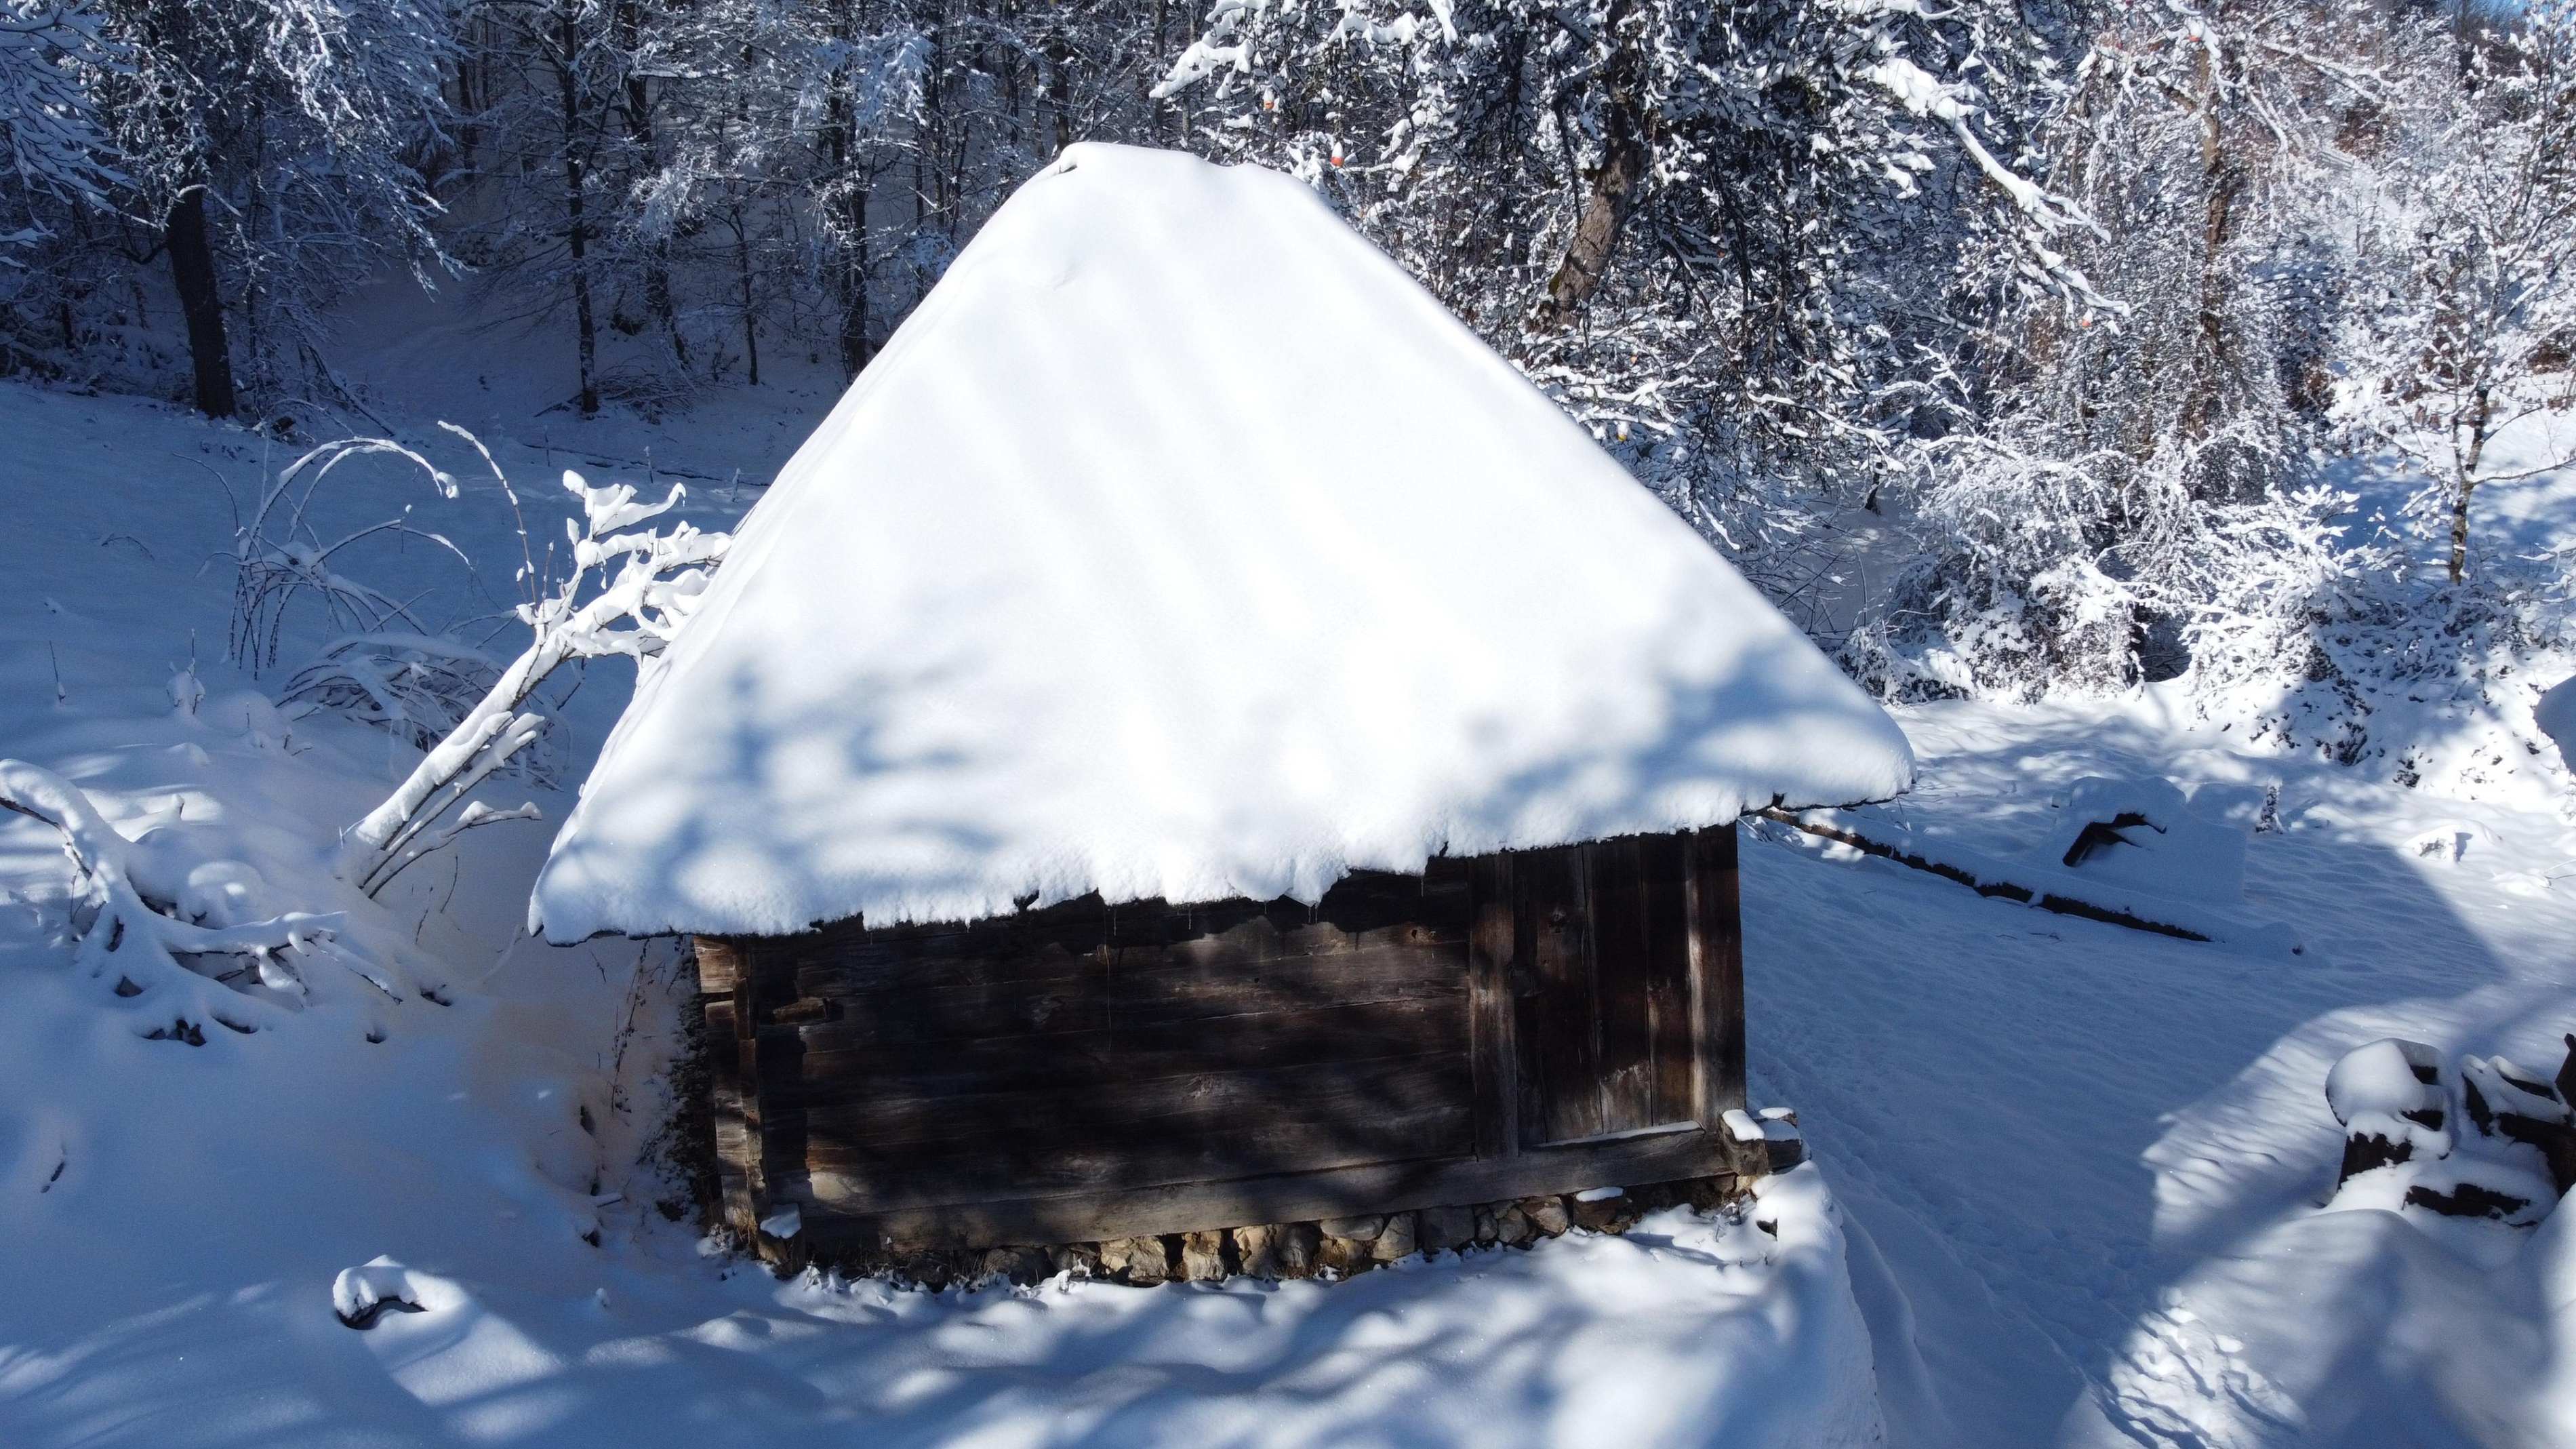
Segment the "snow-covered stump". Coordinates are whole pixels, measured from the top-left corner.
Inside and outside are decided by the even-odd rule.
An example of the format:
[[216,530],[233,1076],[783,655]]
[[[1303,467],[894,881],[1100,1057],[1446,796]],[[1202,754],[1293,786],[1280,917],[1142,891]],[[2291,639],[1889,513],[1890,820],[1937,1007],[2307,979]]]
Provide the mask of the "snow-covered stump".
[[2344,1055],[2326,1081],[2329,1104],[2346,1133],[2334,1204],[2423,1211],[2449,1218],[2489,1219],[2514,1227],[2531,1227],[2576,1186],[2576,1114],[2567,1101],[2566,1084],[2576,1081],[2576,1037],[2568,1037],[2570,1055],[2553,1082],[2503,1057],[2465,1056],[2454,1070],[2427,1044],[2391,1038],[2371,1042]]
[[[2558,1197],[2576,1188],[2576,1118],[2561,1088],[2501,1057],[2483,1058],[2466,1057],[2461,1064],[2462,1096],[2467,1119],[2483,1136],[2525,1145],[2540,1153]],[[2561,1082],[2576,1074],[2576,1047],[2571,1047],[2570,1056],[2557,1075]]]
[[2330,1072],[2325,1086],[2330,1108],[2347,1133],[2337,1188],[2363,1172],[2419,1159],[2436,1160],[2449,1157],[2452,1147],[2448,1113],[2449,1089],[2437,1050],[2424,1044],[2390,1037],[2348,1052]]
[[423,1313],[429,1310],[427,1300],[436,1295],[424,1288],[412,1270],[388,1256],[380,1256],[365,1265],[341,1270],[332,1287],[333,1310],[339,1321],[348,1328],[362,1331],[372,1329],[385,1312]]

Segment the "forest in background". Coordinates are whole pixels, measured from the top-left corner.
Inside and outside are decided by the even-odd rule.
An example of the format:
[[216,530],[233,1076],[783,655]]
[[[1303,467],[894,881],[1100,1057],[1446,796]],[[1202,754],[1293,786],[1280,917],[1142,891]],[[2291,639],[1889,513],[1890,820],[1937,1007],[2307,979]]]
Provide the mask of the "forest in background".
[[2529,701],[2575,662],[2576,559],[2484,527],[2498,500],[2576,459],[2576,8],[2292,0],[1571,0],[1218,0],[1212,8],[1150,0],[0,0],[0,372],[53,385],[160,394],[276,432],[371,403],[332,363],[333,309],[390,276],[487,299],[574,359],[568,412],[679,414],[718,389],[760,386],[787,353],[856,375],[1010,190],[1077,139],[1174,147],[1294,173],[1421,280],[1872,685],[1891,698],[2099,696],[2170,681],[2203,717],[2401,779],[2467,790],[2538,742]]

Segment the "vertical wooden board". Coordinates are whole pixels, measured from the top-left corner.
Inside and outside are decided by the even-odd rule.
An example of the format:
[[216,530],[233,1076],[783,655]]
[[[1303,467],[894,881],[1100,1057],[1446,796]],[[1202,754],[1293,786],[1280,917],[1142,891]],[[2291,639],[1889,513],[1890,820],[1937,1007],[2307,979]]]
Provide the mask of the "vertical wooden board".
[[1474,859],[1470,872],[1469,994],[1477,1156],[1494,1159],[1516,1153],[1519,1147],[1517,1061],[1513,1038],[1513,1001],[1511,985],[1516,937],[1512,856],[1500,852]]
[[1686,889],[1687,847],[1680,835],[1647,836],[1638,841],[1646,936],[1646,975],[1653,1086],[1650,1120],[1655,1126],[1697,1121],[1694,1060],[1688,906]]
[[1526,968],[1516,985],[1515,1033],[1519,1048],[1521,1140],[1525,1146],[1565,1142],[1599,1135],[1603,1131],[1584,851],[1580,846],[1518,853],[1513,870]]
[[1596,843],[1587,849],[1597,1061],[1603,1132],[1631,1132],[1655,1125],[1651,1023],[1649,935],[1640,838],[1624,837]]
[[1724,1112],[1746,1106],[1746,1048],[1736,830],[1732,824],[1696,832],[1691,838],[1690,900],[1699,1112],[1698,1120],[1715,1132]]

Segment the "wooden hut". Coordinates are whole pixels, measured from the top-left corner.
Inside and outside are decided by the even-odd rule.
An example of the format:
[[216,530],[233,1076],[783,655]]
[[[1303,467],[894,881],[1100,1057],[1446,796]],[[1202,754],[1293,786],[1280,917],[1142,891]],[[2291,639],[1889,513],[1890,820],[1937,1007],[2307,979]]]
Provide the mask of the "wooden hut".
[[1911,755],[1893,723],[1587,434],[1293,180],[1173,154],[1078,145],[1003,206],[757,504],[689,629],[645,673],[538,882],[531,921],[548,936],[691,934],[713,1039],[725,1212],[775,1252],[872,1259],[922,1250],[1093,1243],[1335,1219],[1347,1239],[1385,1215],[1760,1171],[1742,1130],[1745,1041],[1734,821],[1748,808],[1886,799],[1910,783]]

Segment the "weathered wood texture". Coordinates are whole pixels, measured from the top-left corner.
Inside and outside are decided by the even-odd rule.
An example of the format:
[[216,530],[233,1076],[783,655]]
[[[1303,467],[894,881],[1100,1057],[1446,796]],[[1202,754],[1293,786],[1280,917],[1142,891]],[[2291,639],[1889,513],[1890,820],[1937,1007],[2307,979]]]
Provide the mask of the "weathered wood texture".
[[867,928],[854,920],[793,937],[698,941],[716,1064],[716,1119],[728,1220],[742,1231],[789,1202],[819,1240],[962,1245],[1077,1241],[1459,1203],[1744,1170],[1715,1113],[1742,1102],[1742,1027],[1732,828],[1434,863],[1423,876],[1354,872],[1311,908],[1290,901],[1104,905],[1096,896],[973,924]]

